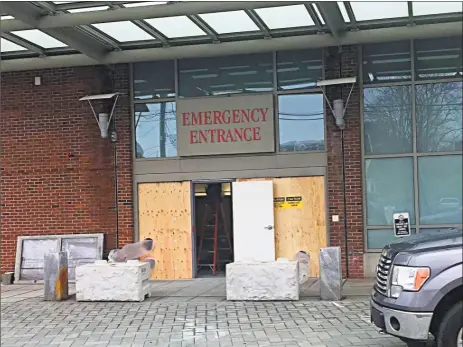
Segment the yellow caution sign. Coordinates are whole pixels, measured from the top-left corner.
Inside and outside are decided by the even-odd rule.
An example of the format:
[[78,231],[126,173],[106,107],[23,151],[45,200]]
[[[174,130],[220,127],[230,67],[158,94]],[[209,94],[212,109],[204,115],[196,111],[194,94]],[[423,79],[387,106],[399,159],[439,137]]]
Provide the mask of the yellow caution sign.
[[303,203],[302,198],[301,196],[292,196],[288,197],[278,197],[274,198],[274,208],[285,209],[298,208],[302,208]]

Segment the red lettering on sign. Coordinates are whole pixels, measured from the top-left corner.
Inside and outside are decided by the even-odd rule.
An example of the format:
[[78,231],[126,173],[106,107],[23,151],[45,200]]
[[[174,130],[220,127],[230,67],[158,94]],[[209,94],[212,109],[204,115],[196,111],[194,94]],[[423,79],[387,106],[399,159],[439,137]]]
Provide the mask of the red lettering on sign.
[[[219,110],[209,110],[197,112],[182,112],[182,125],[186,127],[194,127],[190,132],[190,144],[226,143],[258,141],[262,141],[261,130],[262,123],[267,121],[267,116],[269,116],[269,108],[254,108],[250,109],[240,108],[235,109]],[[216,126],[221,126],[229,125],[225,128]],[[206,127],[198,129],[199,126],[206,126]]]
[[225,134],[225,130],[221,129],[218,129],[218,140],[219,144],[221,142],[226,142],[225,137],[224,139]]
[[219,111],[213,111],[213,115],[214,119],[213,123],[216,124],[222,124],[223,122],[223,117],[221,112]]
[[254,127],[253,130],[253,141],[259,141],[261,140],[260,131],[260,127]]
[[194,144],[198,143],[197,135],[197,131],[190,131],[190,144]]
[[182,115],[183,119],[183,126],[187,126],[190,125],[188,115],[189,117],[189,113],[185,113],[185,111]]

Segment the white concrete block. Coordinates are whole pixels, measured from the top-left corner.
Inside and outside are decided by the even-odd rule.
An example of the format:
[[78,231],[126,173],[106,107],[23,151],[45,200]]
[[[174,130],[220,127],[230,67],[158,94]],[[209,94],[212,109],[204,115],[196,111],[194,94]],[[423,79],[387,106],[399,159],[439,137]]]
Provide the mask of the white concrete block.
[[150,297],[151,295],[149,280],[151,270],[149,262],[132,261],[125,263],[106,263],[100,262],[92,264],[88,264],[76,267],[76,301],[137,301],[142,302],[146,296]]
[[280,261],[270,262],[239,262],[231,263],[226,265],[226,290],[227,300],[248,300],[257,301],[280,300],[299,300],[299,285],[298,262],[294,261]]

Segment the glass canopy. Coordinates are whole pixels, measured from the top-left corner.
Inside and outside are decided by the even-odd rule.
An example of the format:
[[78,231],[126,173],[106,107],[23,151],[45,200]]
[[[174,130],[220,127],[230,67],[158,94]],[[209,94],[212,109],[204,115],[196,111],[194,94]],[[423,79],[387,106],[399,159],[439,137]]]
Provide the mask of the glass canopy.
[[333,26],[355,31],[374,28],[456,22],[462,22],[462,2],[437,1],[433,2],[351,2],[347,1],[326,3],[300,2],[228,2],[224,1],[194,2],[118,1],[46,1],[40,2],[24,1],[19,7],[18,2],[3,2],[0,25],[2,60],[76,53],[88,54],[82,43],[89,42],[89,47],[100,47],[103,52],[117,52],[126,50],[236,41],[243,41],[262,38],[273,38],[304,35],[329,34],[339,30]]

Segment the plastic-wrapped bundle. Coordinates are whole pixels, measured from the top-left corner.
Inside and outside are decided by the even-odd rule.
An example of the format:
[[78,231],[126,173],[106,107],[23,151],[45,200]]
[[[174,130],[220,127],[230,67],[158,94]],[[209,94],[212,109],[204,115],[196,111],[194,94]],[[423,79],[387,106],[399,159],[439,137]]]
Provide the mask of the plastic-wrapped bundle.
[[298,262],[299,272],[299,283],[301,284],[307,281],[309,277],[309,265],[310,257],[308,253],[304,251],[301,251],[297,252],[294,258],[294,260]]
[[152,239],[148,238],[142,241],[130,244],[125,245],[122,249],[111,250],[108,256],[109,262],[124,262],[128,260],[134,260],[144,256],[154,249],[155,244]]

